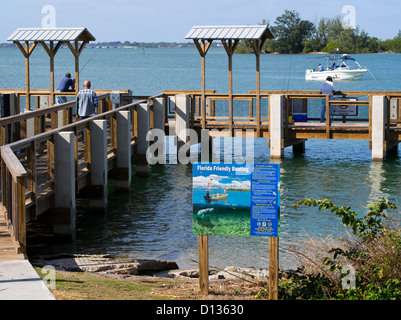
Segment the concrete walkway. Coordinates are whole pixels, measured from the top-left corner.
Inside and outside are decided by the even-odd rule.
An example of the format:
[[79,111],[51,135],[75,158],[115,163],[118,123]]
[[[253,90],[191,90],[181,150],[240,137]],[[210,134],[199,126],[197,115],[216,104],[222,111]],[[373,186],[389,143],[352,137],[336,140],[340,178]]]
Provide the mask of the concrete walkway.
[[55,300],[50,291],[30,263],[24,256],[23,254],[17,254],[9,232],[2,214],[0,214],[0,300]]
[[50,291],[34,269],[28,260],[15,260],[13,261],[0,261],[0,300],[55,300]]

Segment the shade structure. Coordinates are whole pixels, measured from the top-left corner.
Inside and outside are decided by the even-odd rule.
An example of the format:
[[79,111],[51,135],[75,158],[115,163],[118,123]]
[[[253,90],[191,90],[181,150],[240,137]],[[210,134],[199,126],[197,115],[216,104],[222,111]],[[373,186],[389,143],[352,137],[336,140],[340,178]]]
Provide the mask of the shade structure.
[[247,25],[245,26],[193,26],[186,36],[185,39],[195,39],[218,40],[254,40],[274,38],[267,26],[263,25]]
[[74,40],[90,42],[96,40],[94,36],[85,28],[18,28],[15,32],[8,37],[7,41],[34,41],[38,42],[57,41],[76,41]]
[[257,121],[257,125],[256,129],[258,138],[260,135],[260,120],[261,116],[260,109],[260,54],[263,46],[266,40],[274,38],[267,25],[238,25],[226,26],[193,26],[184,38],[193,40],[201,56],[202,70],[202,117],[201,119],[202,129],[206,129],[206,118],[205,75],[205,57],[211,45],[214,40],[220,40],[222,43],[228,56],[229,80],[229,127],[230,135],[233,135],[233,108],[232,85],[232,58],[239,41],[244,40],[249,42],[253,50],[256,57],[256,79],[257,109],[256,113]]
[[54,57],[62,44],[67,44],[75,58],[75,80],[76,94],[79,89],[79,57],[86,44],[97,39],[85,28],[17,28],[7,39],[7,41],[12,41],[21,51],[25,58],[26,80],[26,109],[30,111],[30,75],[29,60],[30,56],[38,44],[40,43],[50,57],[50,99],[50,105],[54,105]]

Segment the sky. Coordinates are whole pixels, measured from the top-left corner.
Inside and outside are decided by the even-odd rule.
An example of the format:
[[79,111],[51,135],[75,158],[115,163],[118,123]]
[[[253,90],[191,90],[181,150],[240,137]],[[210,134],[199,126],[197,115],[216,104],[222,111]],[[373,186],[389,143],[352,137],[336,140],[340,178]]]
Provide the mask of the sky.
[[[295,10],[300,14],[301,18],[316,23],[322,18],[332,18],[339,15],[351,26],[356,25],[373,37],[377,37],[382,40],[393,38],[401,28],[401,2],[397,0],[384,0],[380,1],[364,0],[333,0],[329,1],[305,0],[157,0],[36,0],[17,0],[9,1],[1,0],[2,14],[0,25],[0,43],[6,42],[8,37],[19,27],[41,27],[45,25],[60,27],[86,27],[95,37],[97,42],[113,41],[148,42],[187,42],[185,36],[193,25],[249,25],[261,23],[264,19],[273,24],[277,17],[283,14],[285,10]],[[46,6],[51,6],[55,11],[47,11]]]
[[243,176],[239,175],[239,176],[234,175],[230,176],[212,174],[207,176],[198,176],[193,178],[193,185],[194,189],[198,189],[207,190],[209,185],[210,179],[212,179],[212,183],[211,187],[212,191],[217,189],[220,190],[227,188],[228,189],[251,189],[251,183],[249,175]]

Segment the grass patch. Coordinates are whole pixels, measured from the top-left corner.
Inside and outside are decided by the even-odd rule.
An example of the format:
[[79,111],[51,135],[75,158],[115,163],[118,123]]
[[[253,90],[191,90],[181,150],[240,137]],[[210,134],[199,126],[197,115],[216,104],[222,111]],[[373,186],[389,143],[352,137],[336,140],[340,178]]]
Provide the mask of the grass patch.
[[[155,292],[166,284],[152,280],[152,277],[143,277],[142,281],[137,281],[135,278],[112,275],[83,272],[70,272],[56,271],[56,280],[54,289],[50,289],[54,297],[58,300],[165,300],[170,298]],[[37,273],[42,277],[47,275],[41,273],[41,268],[35,268]]]

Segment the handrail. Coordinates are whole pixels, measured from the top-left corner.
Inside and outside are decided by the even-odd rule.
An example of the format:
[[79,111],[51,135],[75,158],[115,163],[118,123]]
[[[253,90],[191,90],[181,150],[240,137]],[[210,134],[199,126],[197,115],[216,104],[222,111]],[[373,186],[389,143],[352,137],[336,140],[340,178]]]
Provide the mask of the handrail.
[[[28,111],[24,113],[2,118],[0,118],[0,146],[18,140],[26,138],[28,135],[28,121],[33,121],[32,126],[33,126],[34,134],[37,134],[48,130],[49,124],[51,130],[62,125],[66,125],[74,121],[73,114],[73,110],[76,105],[76,101],[71,101],[62,104]],[[97,109],[97,114],[112,109],[112,106],[109,93],[103,93],[98,95],[99,101],[99,105]],[[50,121],[45,118],[50,115]],[[63,112],[60,117],[59,112]],[[61,119],[62,123],[58,124]]]
[[[47,195],[55,194],[55,180],[54,146],[56,134],[65,131],[73,131],[75,136],[76,188],[80,191],[80,185],[86,178],[90,164],[88,157],[90,153],[90,139],[84,143],[80,142],[81,128],[87,135],[90,129],[89,123],[95,120],[106,119],[108,124],[108,140],[107,145],[108,157],[109,161],[115,156],[117,148],[117,115],[119,111],[131,110],[131,146],[135,145],[137,131],[135,127],[137,114],[137,106],[142,103],[147,103],[147,100],[141,100],[126,104],[91,117],[23,139],[8,144],[0,148],[1,176],[1,194],[0,213],[5,215],[8,227],[18,252],[26,253],[26,224],[25,217],[33,218],[37,215],[39,210],[37,204]],[[44,115],[45,110],[39,110],[28,112]],[[63,106],[57,106],[53,110],[62,110]],[[37,208],[28,213],[30,207]],[[103,94],[99,99],[105,98]]]
[[[86,142],[86,138],[90,129],[89,123],[95,120],[106,119],[108,124],[107,141],[108,160],[113,161],[117,148],[116,128],[117,124],[117,112],[131,109],[131,147],[138,141],[138,106],[144,103],[148,104],[150,129],[154,126],[152,124],[154,113],[153,99],[161,98],[165,100],[177,94],[187,94],[191,96],[190,115],[190,128],[199,129],[202,117],[200,103],[200,91],[187,91],[169,91],[152,96],[129,103],[129,100],[137,100],[138,97],[130,95],[122,99],[122,105],[111,110],[110,101],[106,101],[108,105],[103,107],[103,102],[109,98],[108,94],[99,95],[101,102],[99,108],[99,114],[87,119],[66,124],[60,127],[39,133],[10,143],[0,148],[1,172],[1,195],[0,212],[5,213],[9,227],[19,250],[24,252],[25,248],[24,236],[25,216],[34,218],[39,208],[29,212],[30,208],[38,208],[37,203],[44,198],[44,193],[55,194],[55,178],[54,155],[55,135],[60,132],[69,131],[74,132],[76,175],[75,179],[77,191],[85,185],[87,176],[90,171],[90,145],[83,144],[79,138],[83,127]],[[270,108],[267,115],[259,112],[257,116],[253,115],[254,99],[267,99],[273,94],[282,94],[286,100],[282,105],[285,111],[284,124],[284,139],[295,136],[287,134],[295,128],[289,127],[288,113],[291,99],[319,99],[326,98],[326,109],[333,105],[341,105],[345,102],[328,100],[328,95],[323,95],[315,91],[301,91],[297,92],[277,91],[263,92],[259,95],[253,93],[228,95],[216,93],[212,91],[206,94],[206,98],[210,98],[212,114],[205,116],[209,128],[214,126],[219,129],[230,128],[251,128],[262,131],[261,137],[269,137],[270,131]],[[69,102],[63,105],[31,111],[23,115],[0,119],[0,138],[18,118],[20,124],[34,118],[43,117],[49,114],[53,117],[60,111],[71,110],[76,102]],[[214,99],[229,99],[250,101],[249,116],[236,115],[231,117],[216,115],[213,104]],[[389,98],[401,98],[401,92],[373,92],[369,91],[368,100],[353,101],[349,104],[371,107],[372,95],[385,95]],[[317,124],[320,134],[330,138],[332,127],[329,120],[324,124]],[[371,137],[371,111],[368,119],[362,119],[369,122],[369,134],[365,128],[364,137]],[[347,94],[354,96],[362,92],[347,92]],[[389,130],[389,114],[386,121],[387,131]],[[168,104],[164,104],[165,112]],[[345,92],[335,92],[341,95]],[[3,127],[1,120],[5,123]]]
[[27,172],[9,146],[3,146],[0,148],[1,158],[1,184],[2,188],[1,192],[2,200],[2,207],[0,211],[4,214],[7,225],[10,231],[11,237],[14,243],[17,253],[26,253],[26,236],[25,193],[25,185]]
[[25,169],[19,161],[19,160],[16,156],[12,150],[10,146],[6,145],[7,146],[3,146],[0,148],[1,156],[2,160],[3,160],[6,167],[9,168],[10,173],[14,180],[15,180],[19,177],[23,177],[27,175],[27,173]]

